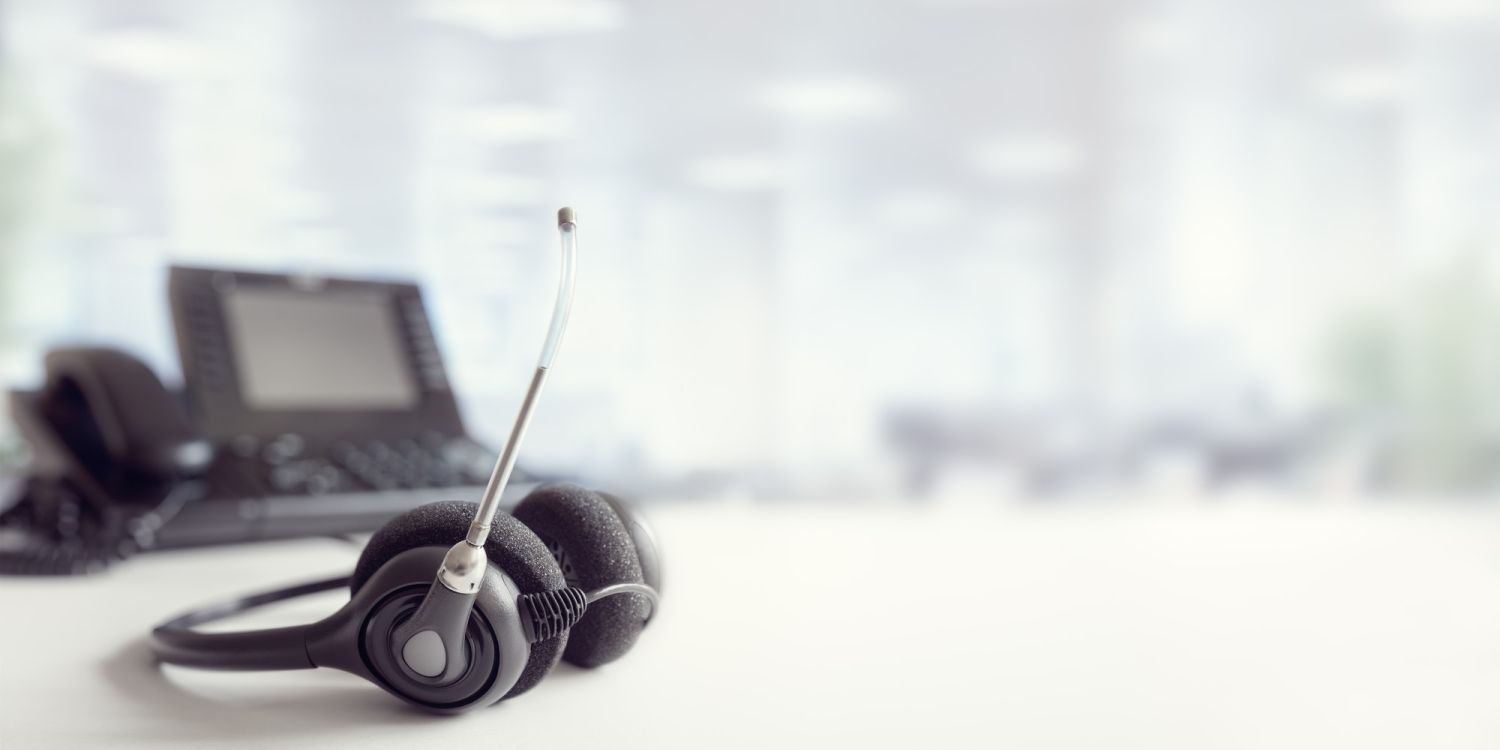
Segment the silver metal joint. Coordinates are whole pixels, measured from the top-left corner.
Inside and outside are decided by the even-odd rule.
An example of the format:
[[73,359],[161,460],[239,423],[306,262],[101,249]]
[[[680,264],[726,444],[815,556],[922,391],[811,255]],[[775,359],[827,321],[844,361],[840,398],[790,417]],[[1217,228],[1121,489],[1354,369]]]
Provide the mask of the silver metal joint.
[[450,590],[460,594],[472,594],[478,591],[488,564],[487,556],[483,548],[472,545],[467,541],[459,541],[446,553],[436,579]]
[[465,542],[471,546],[482,548],[487,541],[491,527],[489,523],[481,524],[477,521],[471,524],[466,535]]

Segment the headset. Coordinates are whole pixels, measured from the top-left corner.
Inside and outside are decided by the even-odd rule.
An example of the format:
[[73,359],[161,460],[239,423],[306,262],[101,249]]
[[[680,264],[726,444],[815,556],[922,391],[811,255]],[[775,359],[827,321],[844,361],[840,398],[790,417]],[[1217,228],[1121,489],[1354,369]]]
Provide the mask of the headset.
[[[566,207],[557,212],[563,262],[556,304],[539,361],[505,446],[478,503],[446,502],[424,505],[388,521],[367,543],[351,575],[306,583],[186,612],[154,628],[150,645],[161,662],[199,668],[238,670],[339,669],[363,677],[403,700],[438,713],[457,713],[516,696],[535,686],[561,659],[590,668],[618,659],[631,648],[659,605],[661,558],[654,534],[642,516],[615,496],[568,484],[549,484],[532,492],[508,514],[496,511],[566,325],[573,295],[577,227],[575,211]],[[267,605],[348,586],[350,601],[330,616],[310,624],[260,630],[204,632],[197,627]]]

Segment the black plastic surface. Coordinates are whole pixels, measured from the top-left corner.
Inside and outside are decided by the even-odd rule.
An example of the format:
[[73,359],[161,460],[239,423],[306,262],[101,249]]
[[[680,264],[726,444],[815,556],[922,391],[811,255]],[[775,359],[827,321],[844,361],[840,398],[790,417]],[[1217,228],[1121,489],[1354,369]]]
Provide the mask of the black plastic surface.
[[196,630],[197,626],[234,616],[255,608],[311,594],[340,588],[348,584],[348,576],[342,576],[308,583],[232,600],[188,612],[158,626],[151,633],[151,643],[154,651],[162,662],[200,668],[248,671],[309,669],[314,666],[306,647],[307,625],[245,631],[203,632]]
[[501,657],[493,631],[485,617],[464,616],[462,656],[453,661],[453,674],[438,682],[412,673],[400,659],[394,645],[401,640],[393,634],[419,609],[428,588],[419,584],[403,587],[384,598],[365,621],[361,637],[361,651],[365,660],[379,675],[384,687],[401,697],[429,708],[448,710],[460,709],[477,705],[493,684],[499,669]]
[[440,685],[455,683],[462,676],[472,655],[472,642],[476,636],[468,635],[475,595],[455,592],[435,580],[418,597],[418,606],[413,610],[404,613],[399,620],[392,623],[387,631],[388,646],[398,652],[408,640],[424,630],[431,630],[441,640],[444,663],[443,671],[433,676],[420,674],[403,658],[396,663],[408,679],[421,683]]
[[[406,550],[429,546],[440,547],[444,552],[456,541],[464,538],[478,504],[461,502],[444,502],[425,505],[394,518],[372,536],[358,562],[351,580],[351,588],[357,595],[369,579],[389,560]],[[510,576],[523,594],[564,588],[566,582],[550,552],[526,526],[505,513],[500,513],[494,521],[485,548],[490,561]],[[539,683],[562,655],[568,635],[533,643],[525,671],[507,697],[517,696]],[[429,574],[438,568],[435,564]]]
[[[493,682],[493,674],[472,672],[453,685],[438,686],[423,685],[404,679],[400,670],[384,666],[388,660],[376,652],[388,648],[388,623],[399,623],[402,610],[414,611],[446,551],[446,546],[419,546],[396,553],[358,587],[350,602],[336,614],[307,627],[307,654],[316,666],[334,668],[364,677],[396,696],[437,712],[454,713],[489,704],[519,694],[519,683],[508,691]],[[485,620],[482,631],[470,630],[470,636],[489,631],[515,607],[511,592],[499,581],[498,573],[490,569],[476,601],[474,612]],[[498,667],[498,661],[488,655],[495,652],[475,648],[473,664],[486,664],[488,673]],[[521,656],[531,666],[535,647]],[[499,658],[511,658],[501,652]]]

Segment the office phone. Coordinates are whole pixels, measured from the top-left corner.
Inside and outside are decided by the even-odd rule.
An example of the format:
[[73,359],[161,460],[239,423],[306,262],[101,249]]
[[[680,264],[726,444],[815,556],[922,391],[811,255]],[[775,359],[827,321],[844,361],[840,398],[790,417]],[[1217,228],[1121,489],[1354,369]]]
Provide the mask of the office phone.
[[[409,283],[173,266],[169,272],[169,298],[184,381],[181,391],[169,390],[139,359],[116,349],[71,347],[54,350],[45,357],[46,380],[39,389],[11,391],[10,411],[33,456],[19,492],[0,509],[0,571],[42,573],[85,572],[142,549],[371,531],[394,515],[425,503],[446,499],[475,500],[496,454],[467,434],[418,287]],[[535,482],[523,474],[513,493],[525,493]]]

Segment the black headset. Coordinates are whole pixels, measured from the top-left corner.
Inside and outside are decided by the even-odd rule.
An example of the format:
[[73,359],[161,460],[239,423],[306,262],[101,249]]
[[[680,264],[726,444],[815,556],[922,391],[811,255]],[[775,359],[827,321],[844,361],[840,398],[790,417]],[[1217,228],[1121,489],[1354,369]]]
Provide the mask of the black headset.
[[[161,662],[193,667],[232,670],[277,670],[331,667],[359,675],[407,702],[438,712],[456,713],[519,695],[533,687],[561,660],[591,668],[620,658],[632,647],[659,604],[661,557],[653,532],[639,513],[615,496],[568,484],[545,485],[532,492],[508,515],[496,509],[566,323],[572,292],[577,218],[567,207],[557,216],[563,249],[562,279],[546,344],[515,424],[480,503],[444,502],[421,506],[389,521],[367,543],[351,575],[311,582],[187,612],[154,628],[150,643]],[[203,632],[196,627],[270,604],[348,586],[351,600],[335,613],[311,624],[249,631]]]

